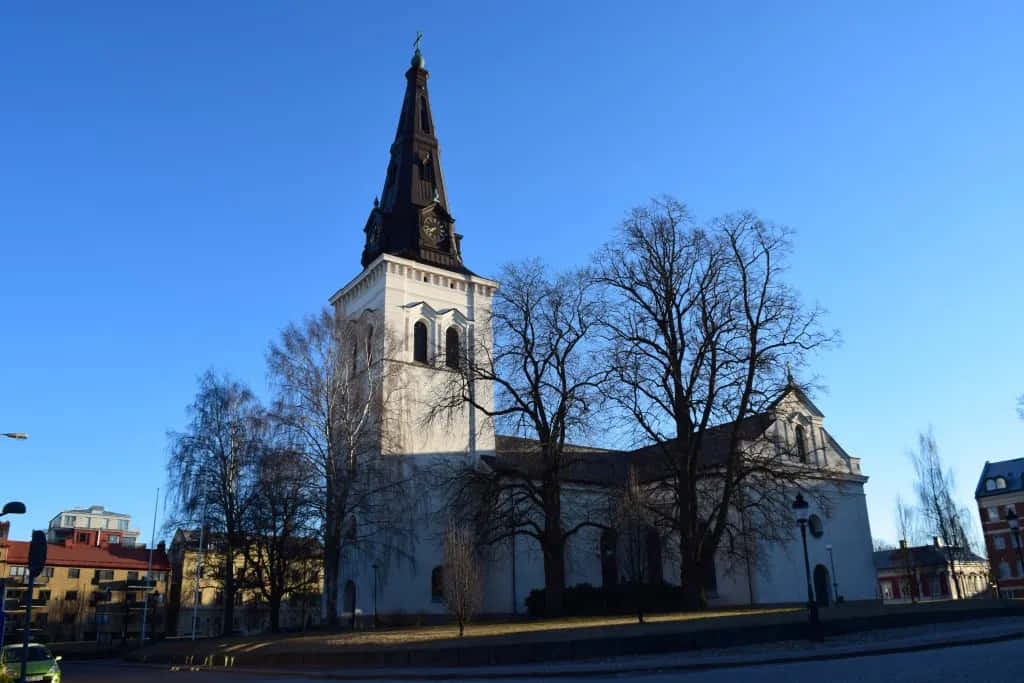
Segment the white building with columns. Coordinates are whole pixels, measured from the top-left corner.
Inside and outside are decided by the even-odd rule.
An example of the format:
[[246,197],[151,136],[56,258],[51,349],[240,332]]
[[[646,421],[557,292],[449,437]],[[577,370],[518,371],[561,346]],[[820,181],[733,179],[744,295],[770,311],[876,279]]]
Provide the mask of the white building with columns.
[[[432,396],[444,378],[444,360],[489,342],[491,302],[500,283],[473,273],[463,262],[462,241],[450,212],[427,88],[428,73],[418,49],[406,75],[407,85],[383,189],[366,222],[361,271],[329,299],[339,316],[350,318],[372,314],[395,342],[389,361],[403,365],[403,390],[388,399],[383,409],[399,416],[396,443],[400,453],[427,461],[438,458],[457,458],[490,466],[500,465],[502,454],[523,448],[523,440],[495,435],[491,421],[482,412],[467,408],[445,422],[424,420]],[[779,439],[799,445],[808,475],[830,490],[829,510],[814,511],[807,540],[812,579],[819,602],[830,603],[840,594],[847,601],[876,598],[876,581],[860,460],[847,454],[824,428],[822,414],[799,389],[791,387],[770,410],[751,421],[749,439]],[[338,608],[346,615],[356,612],[381,614],[419,617],[445,614],[435,582],[441,561],[440,528],[425,510],[411,559],[382,559],[356,551],[342,559]],[[717,565],[707,584],[711,604],[725,605],[795,603],[807,601],[803,551],[798,533],[792,542],[759,549],[757,565],[725,570]],[[523,613],[526,594],[544,585],[541,555],[534,540],[520,539],[490,552],[484,570],[484,613]],[[589,530],[572,537],[566,556],[566,586],[617,580],[614,563],[602,549],[601,532]],[[631,453],[593,449],[588,458],[602,463],[601,472],[625,472]],[[605,476],[590,479],[583,472],[569,488],[565,505],[572,505],[573,490],[583,493],[614,483]],[[666,554],[659,574],[671,582],[678,582],[678,566]],[[476,398],[483,404],[493,403],[492,387],[477,383]],[[440,497],[432,494],[426,507],[437,506]]]

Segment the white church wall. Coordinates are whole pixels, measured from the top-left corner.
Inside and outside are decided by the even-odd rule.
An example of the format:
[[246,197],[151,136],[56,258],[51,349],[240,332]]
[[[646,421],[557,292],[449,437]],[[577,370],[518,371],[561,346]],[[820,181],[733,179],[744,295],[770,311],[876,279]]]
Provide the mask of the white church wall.
[[[844,482],[840,488],[830,484],[830,507],[828,514],[812,507],[809,513],[818,515],[824,524],[821,538],[807,532],[807,547],[813,587],[815,569],[819,564],[827,570],[830,599],[835,600],[833,585],[834,581],[831,559],[834,559],[840,594],[847,600],[862,600],[875,598],[875,571],[873,565],[870,533],[862,484],[858,482]],[[758,570],[755,574],[755,601],[762,604],[807,601],[807,586],[802,543],[799,531],[796,527],[791,541],[783,544],[761,544],[759,549]],[[831,543],[834,557],[830,559],[826,548]]]

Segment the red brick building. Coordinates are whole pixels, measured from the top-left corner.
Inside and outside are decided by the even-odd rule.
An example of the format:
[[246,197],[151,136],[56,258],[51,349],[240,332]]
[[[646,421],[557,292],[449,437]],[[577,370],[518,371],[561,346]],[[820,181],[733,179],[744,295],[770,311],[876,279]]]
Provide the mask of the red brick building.
[[1002,595],[1006,597],[1024,597],[1024,572],[1021,566],[1020,529],[1013,533],[1007,520],[1007,511],[1012,509],[1018,517],[1024,515],[1024,458],[992,463],[986,461],[976,490],[976,498],[987,551],[993,575]]
[[[35,635],[55,640],[105,640],[139,636],[144,606],[147,614],[147,633],[160,634],[166,629],[166,597],[170,565],[162,543],[153,551],[151,580],[146,579],[150,549],[108,543],[97,530],[78,530],[58,544],[48,544],[46,566],[36,579],[32,599],[32,629]],[[7,584],[7,598],[3,606],[8,635],[24,626],[27,598],[29,542],[9,540],[7,536],[8,525],[0,525],[0,576]]]

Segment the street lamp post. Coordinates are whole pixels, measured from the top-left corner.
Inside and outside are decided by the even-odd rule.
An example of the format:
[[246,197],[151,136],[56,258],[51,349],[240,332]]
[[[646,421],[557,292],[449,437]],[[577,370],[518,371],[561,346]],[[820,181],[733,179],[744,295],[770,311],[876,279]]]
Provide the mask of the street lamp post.
[[377,598],[378,570],[380,566],[376,563],[372,564],[373,574],[373,624],[375,630],[378,625]]
[[[6,617],[5,613],[7,594],[7,578],[0,578],[0,648],[5,644],[6,628]],[[5,504],[0,514],[2,516],[9,514],[23,514],[27,511],[23,502],[13,501]]]
[[833,547],[830,543],[825,546],[829,554],[830,560],[830,565],[832,573],[835,600],[838,605],[839,599],[837,577],[834,566]]
[[1019,523],[1017,514],[1013,508],[1008,508],[1006,512],[1006,519],[1011,530],[1018,557],[1020,570],[1024,576],[1024,556],[1022,556],[1021,541],[1019,533]]
[[811,581],[806,536],[806,530],[808,519],[808,511],[809,505],[799,492],[792,506],[797,521],[800,527],[803,545],[808,599],[809,620],[810,640],[820,642],[824,640],[819,618],[818,607],[814,597]]

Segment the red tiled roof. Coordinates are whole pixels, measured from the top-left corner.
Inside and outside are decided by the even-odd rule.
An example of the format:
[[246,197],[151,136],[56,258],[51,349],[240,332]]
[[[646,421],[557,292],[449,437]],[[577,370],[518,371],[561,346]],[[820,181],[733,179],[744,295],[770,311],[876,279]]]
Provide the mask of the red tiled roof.
[[[86,568],[135,569],[147,570],[149,558],[149,548],[126,547],[118,544],[98,547],[91,545],[77,545],[67,546],[55,544],[48,544],[46,566],[66,566]],[[7,563],[14,565],[27,565],[28,561],[30,543],[26,541],[8,541]],[[153,548],[153,563],[152,567],[154,571],[169,571],[171,567],[166,552]]]

